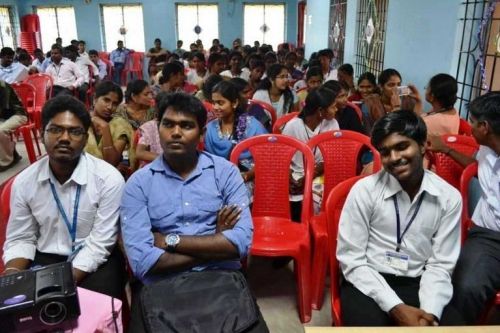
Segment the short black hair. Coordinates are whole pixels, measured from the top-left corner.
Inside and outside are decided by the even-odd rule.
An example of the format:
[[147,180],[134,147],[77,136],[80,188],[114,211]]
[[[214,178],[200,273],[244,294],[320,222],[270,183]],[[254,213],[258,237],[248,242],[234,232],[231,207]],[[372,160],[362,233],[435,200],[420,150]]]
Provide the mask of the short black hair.
[[196,57],[197,58],[203,62],[205,62],[205,57],[203,53],[201,52],[194,52],[190,54],[189,60],[191,60]]
[[86,45],[86,42],[83,40],[81,40],[77,43],[80,44]]
[[191,95],[184,93],[175,93],[169,94],[162,99],[161,100],[158,106],[158,125],[160,126],[162,117],[168,108],[172,108],[174,110],[179,113],[190,115],[195,117],[200,130],[200,131],[205,127],[207,119],[207,112],[201,101],[195,97]]
[[172,76],[184,71],[184,67],[181,63],[177,61],[174,61],[169,63],[165,64],[162,70],[162,82],[164,83],[168,81]]
[[51,47],[51,51],[53,50],[57,50],[55,49],[59,50],[59,51],[62,55],[63,51],[63,47],[61,45],[57,44],[53,44]]
[[310,79],[311,77],[316,76],[320,76],[323,81],[323,75],[321,67],[315,66],[313,66],[308,69],[306,73],[306,81]]
[[113,92],[117,94],[118,95],[119,103],[121,103],[123,99],[123,92],[120,86],[111,81],[104,81],[100,83],[95,87],[95,99],[108,94],[108,93]]
[[158,38],[157,37],[154,41],[154,43],[158,43],[157,42],[161,43],[161,40]]
[[457,99],[457,95],[458,87],[457,82],[455,78],[447,74],[442,73],[436,75],[431,78],[428,85],[430,93],[434,96],[444,109],[452,109]]
[[335,93],[337,96],[342,89],[343,89],[347,91],[349,90],[349,86],[344,82],[342,82],[335,80],[330,80],[326,82],[321,85],[335,92]]
[[487,121],[490,127],[495,135],[500,135],[500,91],[492,91],[480,96],[475,99],[469,104],[468,108],[472,116],[479,121]]
[[358,79],[358,87],[363,80],[367,80],[374,86],[378,85],[377,84],[376,79],[374,74],[370,72],[366,72],[362,74],[361,74]]
[[61,95],[53,98],[47,101],[43,107],[41,115],[42,119],[42,130],[46,130],[45,129],[47,125],[57,114],[68,111],[74,114],[82,123],[85,130],[88,131],[91,124],[91,120],[90,115],[86,108],[85,104],[84,104],[73,96],[65,95]]
[[94,55],[98,56],[98,51],[93,49],[91,50],[89,50],[88,53],[89,57],[90,55]]
[[324,49],[320,50],[317,54],[317,56],[318,58],[322,56],[329,57],[327,58],[332,59],[333,57],[333,51],[329,49]]
[[349,76],[353,76],[354,74],[354,70],[352,65],[348,63],[346,63],[342,65],[338,68],[338,71],[340,71],[349,75]]
[[0,57],[11,56],[13,57],[15,55],[15,51],[12,48],[8,47],[3,47],[0,51]]
[[405,136],[412,139],[422,146],[425,145],[427,138],[427,129],[424,121],[411,110],[401,110],[399,111],[391,112],[385,115],[377,121],[374,124],[371,137],[371,143],[375,148],[379,149],[383,140],[392,134],[395,133]]

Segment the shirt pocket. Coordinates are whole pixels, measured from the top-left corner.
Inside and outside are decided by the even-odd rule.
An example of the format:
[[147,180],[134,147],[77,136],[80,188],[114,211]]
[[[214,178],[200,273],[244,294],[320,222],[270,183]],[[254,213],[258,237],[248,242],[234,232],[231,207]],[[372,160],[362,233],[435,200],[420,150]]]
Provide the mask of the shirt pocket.
[[159,204],[148,207],[149,215],[153,223],[153,226],[155,221],[160,221],[170,216],[174,213],[175,209],[175,207],[171,205],[167,204]]
[[87,237],[90,233],[93,227],[96,215],[97,210],[89,210],[80,209],[78,210],[77,227],[77,238],[83,238]]
[[217,220],[217,215],[218,211],[222,208],[220,203],[201,203],[199,204],[198,205],[198,212],[200,219],[198,220],[202,221],[206,221],[205,223],[208,225],[215,225]]

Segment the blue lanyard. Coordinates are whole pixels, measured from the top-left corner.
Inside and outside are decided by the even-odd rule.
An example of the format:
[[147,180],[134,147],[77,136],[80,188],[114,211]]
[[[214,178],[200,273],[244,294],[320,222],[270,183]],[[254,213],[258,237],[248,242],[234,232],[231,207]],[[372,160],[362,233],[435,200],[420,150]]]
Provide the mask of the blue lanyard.
[[72,242],[72,251],[74,251],[74,247],[75,243],[77,226],[78,211],[81,188],[81,185],[78,185],[77,187],[74,206],[73,223],[74,224],[70,225],[69,220],[67,216],[61,203],[55,188],[54,184],[49,180],[50,185],[53,196],[57,204],[59,210],[71,236]]
[[396,252],[399,252],[403,238],[406,233],[416,217],[420,208],[425,195],[425,192],[423,192],[420,197],[415,210],[410,220],[406,226],[402,234],[401,233],[400,217],[399,212],[399,208],[397,199],[397,195],[393,195],[393,200],[396,214],[397,224],[397,243]]

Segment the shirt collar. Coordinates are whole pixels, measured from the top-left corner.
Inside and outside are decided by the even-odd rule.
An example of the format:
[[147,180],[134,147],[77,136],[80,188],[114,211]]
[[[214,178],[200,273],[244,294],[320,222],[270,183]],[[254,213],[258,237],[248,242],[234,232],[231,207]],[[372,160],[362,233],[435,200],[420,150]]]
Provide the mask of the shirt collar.
[[492,169],[495,165],[495,164],[499,162],[500,160],[500,155],[497,155],[495,151],[489,147],[487,146],[483,146],[486,151],[485,158]]
[[[72,181],[79,185],[83,185],[87,184],[88,178],[87,169],[88,163],[86,154],[82,153],[80,157],[79,161],[76,167],[71,176],[66,183]],[[44,165],[42,167],[38,176],[38,181],[41,182],[52,179],[56,179],[50,169],[49,162],[49,158],[47,158],[43,161]]]
[[[183,181],[187,181],[191,179],[200,175],[204,170],[209,168],[214,167],[214,161],[210,155],[204,152],[198,152],[198,162],[195,168],[188,178]],[[154,174],[154,172],[160,172],[170,177],[177,178],[181,179],[179,175],[171,169],[164,159],[162,154],[154,160],[154,161],[150,163],[150,168]]]
[[[387,188],[384,194],[383,198],[384,200],[393,196],[403,190],[400,184],[395,177],[390,174],[385,170],[381,172],[385,173]],[[424,174],[420,189],[415,197],[417,197],[424,191],[433,196],[439,197],[441,191],[430,181],[429,176],[429,171],[424,169]]]

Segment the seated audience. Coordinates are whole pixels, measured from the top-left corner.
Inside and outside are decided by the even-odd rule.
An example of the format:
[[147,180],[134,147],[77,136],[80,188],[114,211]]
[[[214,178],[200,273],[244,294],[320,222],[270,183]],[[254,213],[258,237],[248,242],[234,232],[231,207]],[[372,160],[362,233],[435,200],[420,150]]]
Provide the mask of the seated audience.
[[423,119],[426,124],[429,135],[458,134],[460,118],[458,111],[454,107],[457,98],[456,94],[458,89],[456,79],[447,74],[437,74],[431,78],[427,86],[425,97],[427,101],[432,105],[432,109],[429,112],[421,114]]
[[[334,92],[324,87],[311,90],[306,99],[305,105],[298,116],[287,122],[282,131],[282,134],[291,136],[305,143],[315,136],[325,132],[339,129],[338,123],[334,117],[337,112],[337,108],[335,100],[336,96]],[[290,191],[291,215],[293,221],[300,221],[304,186],[304,173],[303,158],[300,153],[296,153],[292,159],[290,182]],[[323,175],[323,158],[319,149],[314,149],[315,163],[314,178]],[[316,192],[322,193],[323,187],[320,182],[316,182],[315,187]],[[315,204],[315,208],[320,208],[321,196],[314,198]]]
[[261,81],[265,71],[265,64],[260,58],[250,61],[249,62],[249,69],[250,71],[249,78],[248,82],[252,90],[252,93],[256,91]]
[[[469,104],[470,118],[473,136],[480,145],[479,150],[474,158],[464,155],[443,143],[439,136],[430,136],[430,150],[445,153],[464,167],[477,161],[478,165],[478,176],[481,189],[481,197],[473,212],[472,223],[452,277],[453,287],[453,297],[449,307],[445,309],[441,323],[445,325],[472,325],[477,324],[489,301],[493,299],[500,288],[500,267],[498,263],[500,259],[500,187],[500,92],[494,91],[478,97]],[[459,312],[448,311],[450,306]]]
[[218,53],[211,53],[209,57],[208,58],[207,64],[210,75],[214,74],[219,75],[225,70],[227,61],[225,56],[222,55]]
[[80,57],[84,57],[88,58],[89,56],[89,55],[86,51],[86,42],[82,40],[81,39],[78,43],[77,48],[79,58]]
[[98,76],[99,80],[100,81],[104,80],[107,76],[107,64],[99,58],[99,55],[97,50],[89,50],[88,54],[90,60],[96,67],[97,65],[98,71],[96,72],[93,73]]
[[117,48],[111,52],[110,57],[110,61],[112,62],[114,70],[113,75],[113,80],[116,84],[121,85],[121,78],[123,70],[127,61],[130,50],[124,47],[123,41],[117,41]]
[[229,54],[228,60],[229,58],[229,69],[225,70],[219,74],[224,77],[229,78],[239,77],[247,81],[248,81],[250,77],[250,73],[249,69],[243,66],[243,58],[241,53],[237,51],[234,51]]
[[272,105],[276,112],[278,118],[285,114],[298,110],[298,99],[295,93],[289,88],[288,79],[289,74],[288,69],[283,65],[275,64],[268,67],[266,74],[267,74],[266,78],[262,80],[253,96],[253,99],[265,102]]
[[348,97],[356,92],[356,88],[354,84],[354,70],[352,65],[347,63],[342,65],[337,69],[337,71],[338,81],[349,88],[347,89]]
[[122,296],[125,280],[124,261],[116,244],[119,230],[118,222],[120,200],[124,184],[123,178],[115,168],[103,161],[83,152],[87,139],[87,132],[92,120],[83,103],[70,96],[58,96],[48,101],[43,108],[42,115],[43,141],[48,155],[27,168],[16,177],[12,186],[10,214],[7,227],[3,258],[6,267],[3,274],[11,274],[39,265],[43,266],[59,262],[70,261],[73,267],[73,277],[78,286],[118,298]]
[[187,50],[182,49],[183,42],[182,40],[178,40],[176,44],[177,46],[173,53],[177,54],[180,57],[182,57],[186,51]]
[[146,53],[146,57],[150,58],[150,63],[152,63],[156,64],[159,68],[160,71],[167,60],[168,54],[169,52],[164,48],[162,48],[162,44],[160,39],[156,38],[154,41],[154,47],[149,49],[150,50]]
[[205,65],[205,57],[203,53],[199,52],[194,52],[189,56],[189,61],[192,67],[187,75],[187,83],[194,85],[200,85],[208,77],[209,73]]
[[[247,138],[267,133],[265,129],[259,121],[253,117],[245,113],[246,108],[246,104],[241,100],[239,91],[235,85],[229,81],[222,81],[215,86],[212,91],[212,100],[214,107],[214,113],[218,118],[208,122],[204,139],[205,150],[210,153],[228,159],[232,150],[236,144]],[[253,179],[253,161],[249,152],[246,152],[240,155],[239,166],[246,183]]]
[[462,207],[460,193],[445,181],[433,173],[423,168],[423,158],[427,136],[425,123],[410,110],[388,113],[375,123],[371,140],[374,147],[380,152],[384,169],[357,182],[350,191],[341,214],[338,238],[337,255],[344,278],[341,284],[342,321],[346,326],[437,326],[443,310],[453,295],[451,276],[460,251],[460,219]]
[[116,112],[113,116],[123,118],[128,121],[135,131],[144,123],[155,118],[155,110],[151,107],[153,99],[151,90],[147,82],[143,80],[135,80],[128,83],[125,95],[125,104],[119,105]]
[[322,72],[320,67],[310,67],[306,73],[305,83],[305,87],[297,91],[297,95],[300,103],[302,107],[305,100],[309,91],[319,88],[322,84],[323,80]]
[[13,89],[8,83],[0,80],[0,172],[4,171],[14,166],[21,160],[21,156],[17,152],[15,148],[16,144],[12,140],[11,133],[28,121],[27,112]]
[[294,82],[303,78],[304,73],[300,70],[295,67],[295,65],[297,61],[297,54],[294,52],[287,52],[285,56],[284,61],[284,65],[287,67],[291,77],[291,80]]
[[378,76],[378,87],[381,93],[375,93],[364,98],[364,103],[362,108],[363,114],[363,120],[365,123],[365,127],[369,133],[375,122],[387,113],[402,109],[409,110],[413,110],[418,113],[419,113],[422,107],[422,103],[417,89],[411,85],[407,86],[411,89],[411,95],[398,95],[398,88],[401,84],[402,78],[398,71],[394,69],[386,69]]
[[161,74],[159,81],[159,89],[157,89],[157,93],[160,91],[172,93],[182,91],[185,83],[185,77],[184,68],[181,63],[177,61],[173,61],[164,65]]
[[14,57],[15,53],[13,49],[9,47],[3,47],[0,51],[0,80],[7,82],[8,84],[20,82],[24,80],[28,75],[28,68],[19,62],[14,62]]
[[[155,327],[158,332],[173,330],[180,332],[191,331],[194,325],[208,332],[234,331],[245,332],[269,332],[255,302],[248,296],[246,281],[238,270],[241,266],[240,261],[248,255],[253,229],[247,192],[237,168],[225,159],[197,150],[206,120],[206,113],[200,101],[193,97],[182,93],[175,93],[168,96],[159,106],[159,137],[164,153],[151,163],[136,172],[127,183],[121,205],[121,219],[124,244],[132,271],[140,281],[133,293],[130,328],[131,332],[145,332],[145,327]],[[240,299],[249,306],[233,308],[234,298]],[[241,327],[243,320],[250,317],[246,326]],[[219,281],[219,286],[213,294],[215,281]],[[180,277],[183,285],[174,286]],[[202,282],[193,289],[193,284],[197,281]]]
[[352,102],[356,104],[362,104],[365,98],[370,95],[376,92],[377,90],[376,77],[370,72],[366,72],[359,76],[357,83],[358,87],[356,91],[348,97],[348,101]]
[[96,86],[94,100],[94,105],[93,109],[90,113],[91,117],[91,126],[89,126],[87,143],[85,147],[86,152],[96,157],[104,160],[115,167],[122,161],[122,154],[126,149],[130,164],[134,166],[135,156],[135,150],[133,146],[133,141],[134,131],[130,123],[121,117],[113,117],[114,112],[123,100],[123,94],[121,87],[110,81],[104,81]]
[[[31,68],[28,70],[31,71],[33,73],[43,73],[44,71],[43,67],[42,66],[45,60],[45,56],[42,50],[38,48],[34,50],[34,55],[35,59],[32,61]],[[32,70],[33,67],[36,68],[36,71]]]
[[317,54],[318,59],[320,63],[323,75],[323,82],[326,82],[330,80],[336,80],[338,79],[337,74],[337,70],[332,68],[331,64],[333,57],[333,51],[329,49],[322,49],[324,50],[320,50]]
[[[95,79],[98,75],[99,70],[95,64],[91,61],[88,56],[79,56],[78,49],[71,45],[65,48],[65,56],[70,60],[75,63],[83,76],[83,82],[78,88],[78,96],[81,101],[85,103],[87,96],[87,92],[90,85],[90,81]],[[90,69],[90,68],[92,68],[92,73]]]
[[195,95],[196,98],[203,102],[206,101],[211,103],[212,101],[212,91],[213,87],[223,80],[223,77],[219,75],[215,74],[211,74],[204,82],[202,86],[202,89],[198,91]]
[[323,86],[335,92],[336,96],[336,104],[338,111],[336,114],[336,118],[338,122],[340,129],[354,131],[358,132],[362,134],[366,134],[365,130],[363,126],[362,119],[360,119],[359,115],[351,106],[347,105],[348,86],[339,82],[335,80],[331,80],[326,82],[325,82]]
[[54,85],[52,89],[52,95],[56,96],[60,94],[73,95],[73,92],[83,84],[85,79],[77,65],[68,58],[63,58],[63,48],[57,44],[51,46],[51,64],[46,69],[45,73],[52,77]]

